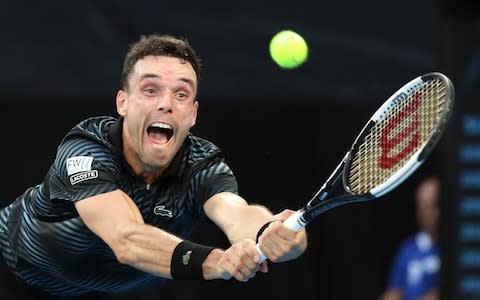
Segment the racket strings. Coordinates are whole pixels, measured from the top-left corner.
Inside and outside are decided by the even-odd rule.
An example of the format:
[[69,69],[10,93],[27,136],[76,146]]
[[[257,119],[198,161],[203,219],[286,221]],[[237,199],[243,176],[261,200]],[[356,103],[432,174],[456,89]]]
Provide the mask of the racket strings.
[[445,83],[436,77],[431,80],[413,86],[388,106],[360,143],[353,152],[348,176],[350,192],[354,194],[364,194],[383,183],[392,176],[406,164],[415,153],[427,143],[445,111],[446,91]]

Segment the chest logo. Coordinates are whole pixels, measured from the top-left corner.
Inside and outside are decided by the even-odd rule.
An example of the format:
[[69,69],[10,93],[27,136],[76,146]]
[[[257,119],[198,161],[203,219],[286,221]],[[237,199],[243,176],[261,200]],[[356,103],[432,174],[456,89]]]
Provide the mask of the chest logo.
[[173,216],[173,214],[171,210],[166,209],[164,205],[157,205],[159,206],[155,206],[153,211],[155,215],[157,215],[172,218]]

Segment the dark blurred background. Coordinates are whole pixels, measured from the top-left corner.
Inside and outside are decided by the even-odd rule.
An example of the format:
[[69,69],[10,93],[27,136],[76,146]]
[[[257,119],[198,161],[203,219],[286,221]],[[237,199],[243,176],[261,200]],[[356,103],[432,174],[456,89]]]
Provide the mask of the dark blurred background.
[[[3,177],[2,202],[9,203],[29,186],[40,182],[54,157],[57,145],[65,132],[85,117],[96,115],[115,115],[114,98],[118,89],[123,57],[129,45],[143,34],[158,32],[187,37],[203,60],[199,120],[192,132],[214,142],[222,148],[239,181],[240,193],[250,201],[264,204],[277,213],[286,208],[297,209],[314,194],[342,157],[361,127],[379,105],[406,82],[424,73],[438,70],[449,76],[456,86],[457,104],[452,124],[426,164],[393,193],[377,201],[340,207],[323,215],[308,226],[310,248],[299,260],[270,266],[270,274],[259,274],[248,283],[226,282],[170,282],[165,289],[114,296],[110,299],[333,299],[376,299],[384,289],[391,260],[401,241],[416,230],[413,191],[420,178],[434,173],[442,178],[442,299],[480,299],[480,236],[462,234],[462,227],[480,231],[480,111],[478,103],[480,92],[480,9],[477,1],[440,0],[368,1],[172,1],[61,1],[3,0],[0,6],[0,127],[3,135],[2,152]],[[285,28],[301,33],[310,46],[310,57],[303,66],[292,70],[281,70],[269,57],[268,44],[274,34]],[[208,224],[197,229],[193,239],[218,245],[227,243],[220,231]],[[477,212],[460,208],[477,207]]]

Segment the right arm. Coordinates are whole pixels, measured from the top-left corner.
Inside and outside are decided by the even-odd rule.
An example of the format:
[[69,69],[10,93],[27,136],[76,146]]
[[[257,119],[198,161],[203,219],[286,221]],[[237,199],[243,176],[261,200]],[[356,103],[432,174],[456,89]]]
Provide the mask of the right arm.
[[119,262],[130,265],[136,268],[161,277],[171,278],[170,265],[173,251],[177,245],[181,242],[181,239],[158,228],[145,224],[140,212],[134,203],[127,194],[120,190],[116,190],[111,192],[101,194],[78,201],[74,204],[81,218],[88,228],[105,242],[113,251]]
[[[105,193],[83,199],[76,202],[75,206],[82,220],[91,231],[98,236],[111,248],[119,262],[160,277],[172,278],[171,269],[172,256],[175,249],[182,239],[159,228],[144,223],[141,213],[131,198],[121,190],[114,191]],[[203,278],[208,280],[215,279],[229,279],[233,276],[239,281],[247,281],[259,269],[251,266],[246,269],[244,263],[240,258],[245,256],[245,248],[251,248],[245,245],[252,241],[246,239],[233,244],[227,250],[216,249],[212,250],[202,263]]]
[[[172,279],[170,266],[174,249],[183,240],[159,228],[144,223],[143,217],[135,204],[127,194],[120,190],[110,192],[97,195],[76,202],[75,206],[82,220],[91,231],[102,239],[113,251],[118,261],[154,275]],[[226,251],[215,249],[208,255],[202,265],[204,279],[229,279],[237,266],[227,264],[227,267],[219,267],[218,261],[226,260],[225,253],[231,254],[242,250],[241,245],[234,245]]]

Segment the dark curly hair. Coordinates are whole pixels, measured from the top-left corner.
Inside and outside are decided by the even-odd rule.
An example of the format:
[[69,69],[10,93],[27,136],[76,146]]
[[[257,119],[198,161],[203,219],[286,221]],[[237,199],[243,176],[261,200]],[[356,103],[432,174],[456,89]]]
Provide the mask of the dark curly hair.
[[142,35],[139,41],[131,45],[123,63],[123,69],[120,82],[123,90],[128,90],[128,79],[137,61],[149,55],[158,56],[165,56],[176,57],[190,63],[195,71],[197,78],[199,82],[200,76],[201,62],[195,51],[185,38],[176,38],[173,36],[166,34],[152,34],[150,35]]

